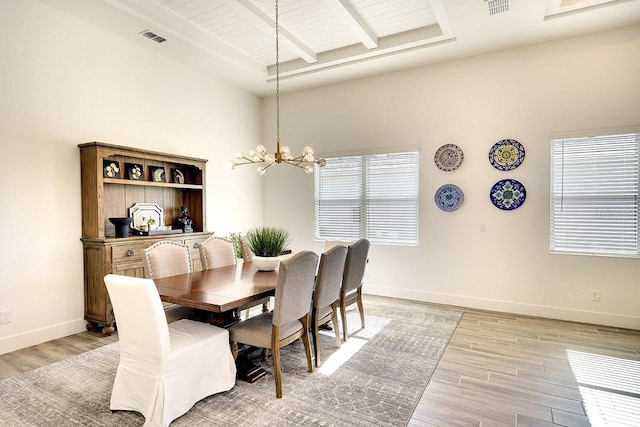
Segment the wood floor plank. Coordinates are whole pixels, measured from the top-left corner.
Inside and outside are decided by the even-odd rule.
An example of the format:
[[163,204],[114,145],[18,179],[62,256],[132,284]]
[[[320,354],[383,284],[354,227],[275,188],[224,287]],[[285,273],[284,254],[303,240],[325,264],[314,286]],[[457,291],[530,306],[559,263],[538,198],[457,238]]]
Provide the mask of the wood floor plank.
[[487,395],[488,396],[503,399],[507,398],[513,401],[523,402],[546,407],[552,409],[554,408],[583,415],[584,415],[584,409],[581,402],[574,400],[552,395],[545,392],[541,392],[526,390],[514,382],[508,382],[490,379],[488,382],[482,381],[467,377],[463,377],[460,384],[460,388],[470,389]]
[[414,414],[415,417],[443,426],[450,425],[446,423],[452,423],[456,425],[479,425],[483,426],[488,425],[515,426],[515,415],[479,405],[470,405],[464,395],[437,394],[431,393],[423,396]]
[[524,401],[511,399],[509,396],[500,396],[488,393],[483,389],[467,382],[464,382],[464,386],[453,386],[432,381],[426,391],[429,394],[433,394],[435,398],[441,394],[449,397],[453,399],[459,399],[465,403],[466,410],[472,411],[476,408],[488,408],[494,411],[499,411],[514,415],[523,414],[535,418],[551,421],[551,409],[542,405]]
[[511,376],[498,373],[492,373],[490,376],[489,382],[496,383],[506,386],[517,387],[531,392],[542,393],[566,399],[570,399],[576,401],[581,401],[582,397],[576,386],[571,386],[555,385],[540,381],[534,378],[524,379],[519,374],[516,376]]
[[589,427],[592,425],[587,416],[567,412],[556,409],[552,409],[552,414],[554,423],[569,427]]

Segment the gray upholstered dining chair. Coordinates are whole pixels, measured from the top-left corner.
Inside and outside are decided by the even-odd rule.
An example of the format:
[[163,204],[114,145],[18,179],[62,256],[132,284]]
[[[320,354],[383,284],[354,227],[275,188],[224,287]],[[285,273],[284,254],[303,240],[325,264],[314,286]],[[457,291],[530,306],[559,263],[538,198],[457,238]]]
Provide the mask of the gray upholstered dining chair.
[[233,241],[226,239],[212,236],[201,243],[198,247],[202,264],[204,270],[231,265],[235,265],[237,261],[236,256],[235,249]]
[[[157,279],[175,275],[191,273],[193,270],[193,266],[189,248],[185,245],[172,241],[161,241],[155,243],[143,250],[143,265],[146,278]],[[191,308],[169,303],[163,303],[166,317],[169,322],[184,318],[208,322],[211,316],[207,311]]]
[[274,308],[272,312],[260,314],[249,319],[238,323],[229,328],[230,339],[237,356],[237,344],[241,343],[261,348],[271,349],[273,360],[276,394],[278,398],[282,398],[282,372],[280,356],[280,349],[300,338],[304,346],[307,360],[308,372],[313,372],[313,367],[309,336],[309,322],[311,303],[318,257],[313,251],[301,251],[290,258],[280,263],[276,288]]
[[339,245],[333,247],[321,255],[314,289],[311,320],[313,342],[314,346],[315,366],[320,367],[320,356],[319,326],[331,319],[333,324],[333,329],[335,333],[337,347],[340,347],[341,342],[338,321],[338,306],[340,299],[340,295],[342,279],[347,253],[347,246]]
[[120,356],[111,394],[110,410],[139,411],[145,418],[145,426],[168,426],[175,419],[187,412],[198,401],[213,394],[229,390],[234,387],[236,378],[236,365],[228,344],[229,334],[227,330],[209,324],[183,319],[169,324],[163,313],[163,307],[154,280],[110,274],[103,278],[111,300],[118,328]]
[[340,306],[344,341],[348,341],[348,334],[346,310],[349,305],[356,304],[359,310],[362,328],[365,329],[365,320],[362,299],[362,293],[363,279],[366,265],[368,261],[368,254],[370,246],[370,242],[366,239],[360,239],[348,247],[347,255],[344,268],[340,299]]

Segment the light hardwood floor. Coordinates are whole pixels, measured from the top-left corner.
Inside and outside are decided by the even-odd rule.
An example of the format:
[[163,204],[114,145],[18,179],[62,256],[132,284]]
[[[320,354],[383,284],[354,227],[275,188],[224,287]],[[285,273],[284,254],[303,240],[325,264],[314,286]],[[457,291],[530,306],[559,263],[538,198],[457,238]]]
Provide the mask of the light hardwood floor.
[[523,427],[568,426],[640,426],[640,331],[515,315],[466,310],[415,411],[409,426],[414,427],[437,426],[514,426]]
[[[567,426],[640,426],[640,331],[474,310],[464,309],[465,313],[409,422],[409,427],[442,426],[513,426],[524,427]],[[116,341],[118,336],[104,337],[98,333],[84,332],[0,356],[0,380]],[[413,302],[406,302],[409,309]]]

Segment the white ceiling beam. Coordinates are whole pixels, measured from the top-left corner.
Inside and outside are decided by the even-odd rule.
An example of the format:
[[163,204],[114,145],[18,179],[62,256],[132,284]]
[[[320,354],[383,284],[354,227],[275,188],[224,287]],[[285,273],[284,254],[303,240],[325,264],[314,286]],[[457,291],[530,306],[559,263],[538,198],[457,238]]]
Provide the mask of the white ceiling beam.
[[[227,4],[250,18],[259,25],[266,33],[275,35],[275,21],[259,9],[249,0],[226,0]],[[279,41],[285,43],[290,50],[308,63],[313,63],[317,62],[317,56],[314,51],[290,33],[279,24]]]
[[348,27],[353,34],[369,49],[373,49],[378,47],[378,40],[376,35],[371,30],[359,15],[346,0],[324,0],[325,2],[334,12]]

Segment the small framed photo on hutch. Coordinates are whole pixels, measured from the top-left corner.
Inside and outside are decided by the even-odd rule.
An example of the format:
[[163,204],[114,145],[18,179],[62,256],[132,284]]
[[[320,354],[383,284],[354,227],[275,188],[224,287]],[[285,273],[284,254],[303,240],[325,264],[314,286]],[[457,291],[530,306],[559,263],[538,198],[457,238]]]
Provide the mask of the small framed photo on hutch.
[[130,163],[126,163],[127,178],[130,180],[144,180],[143,170],[141,165],[140,164]]
[[121,176],[120,169],[120,165],[118,161],[111,160],[107,159],[103,159],[103,178],[110,178],[119,179]]
[[173,182],[177,184],[185,184],[185,179],[184,175],[182,171],[176,168],[174,168],[172,172],[173,172]]
[[166,178],[165,171],[164,167],[160,166],[149,166],[149,170],[152,183],[153,182],[166,182]]

